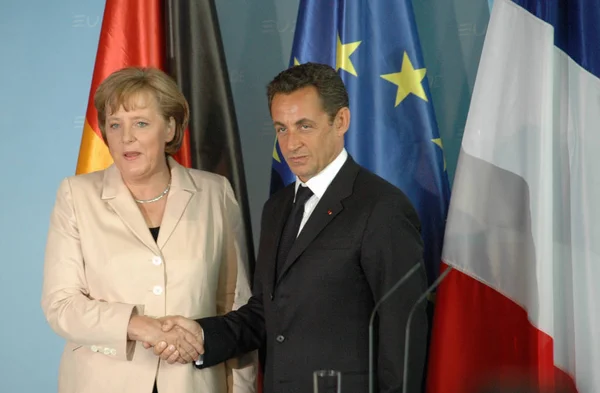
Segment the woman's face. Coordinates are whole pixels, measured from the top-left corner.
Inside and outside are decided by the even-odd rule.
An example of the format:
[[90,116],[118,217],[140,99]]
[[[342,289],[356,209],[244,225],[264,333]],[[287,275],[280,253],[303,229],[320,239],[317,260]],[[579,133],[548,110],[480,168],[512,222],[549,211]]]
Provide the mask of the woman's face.
[[166,166],[165,145],[173,139],[175,131],[175,123],[173,119],[165,120],[158,106],[156,98],[150,93],[140,93],[130,98],[128,104],[129,112],[122,106],[118,108],[116,112],[107,114],[105,126],[105,132],[110,153],[116,165],[124,179],[135,182],[146,179],[158,172]]

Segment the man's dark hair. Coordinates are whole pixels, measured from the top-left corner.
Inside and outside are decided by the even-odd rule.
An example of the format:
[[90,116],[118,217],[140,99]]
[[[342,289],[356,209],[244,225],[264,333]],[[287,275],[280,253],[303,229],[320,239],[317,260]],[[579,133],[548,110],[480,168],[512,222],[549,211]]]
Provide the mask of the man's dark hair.
[[269,110],[271,110],[272,101],[275,95],[279,93],[284,94],[289,94],[302,88],[311,86],[315,87],[320,98],[324,110],[329,116],[331,122],[341,108],[349,106],[349,98],[344,84],[338,73],[329,65],[313,63],[305,63],[287,69],[278,74],[267,86],[267,93]]

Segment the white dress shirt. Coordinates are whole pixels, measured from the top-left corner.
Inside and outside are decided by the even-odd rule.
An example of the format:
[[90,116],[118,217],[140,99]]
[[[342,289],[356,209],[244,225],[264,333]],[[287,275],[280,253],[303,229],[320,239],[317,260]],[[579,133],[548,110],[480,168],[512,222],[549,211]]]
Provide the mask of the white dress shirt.
[[313,194],[305,204],[303,216],[299,229],[298,234],[300,233],[315,208],[327,189],[346,161],[348,154],[344,148],[334,160],[320,172],[305,183],[296,177],[295,191],[297,192],[299,186],[304,186],[309,187]]

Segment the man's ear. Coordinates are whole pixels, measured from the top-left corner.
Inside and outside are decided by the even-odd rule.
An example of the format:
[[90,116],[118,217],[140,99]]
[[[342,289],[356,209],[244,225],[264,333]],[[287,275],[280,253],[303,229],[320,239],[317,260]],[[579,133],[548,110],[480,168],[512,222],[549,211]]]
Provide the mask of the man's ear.
[[346,133],[349,128],[351,115],[348,107],[342,107],[338,112],[334,120],[334,125],[337,136],[342,136]]

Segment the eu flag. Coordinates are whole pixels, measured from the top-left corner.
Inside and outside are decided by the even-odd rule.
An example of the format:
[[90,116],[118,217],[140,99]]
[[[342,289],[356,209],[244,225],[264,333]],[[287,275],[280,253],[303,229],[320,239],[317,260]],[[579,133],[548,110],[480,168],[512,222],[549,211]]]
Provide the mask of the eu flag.
[[[420,217],[425,245],[425,262],[430,283],[437,277],[442,247],[445,222],[450,194],[442,145],[435,117],[413,12],[411,0],[380,1],[364,0],[301,0],[297,21],[290,65],[311,62],[328,64],[339,72],[349,93],[351,117],[350,129],[346,134],[346,149],[358,163],[392,183],[405,192],[416,208]],[[276,143],[274,148],[271,193],[295,180],[286,164]]]

